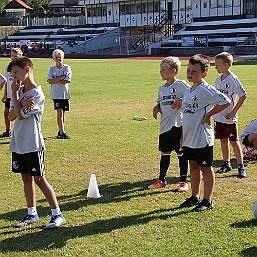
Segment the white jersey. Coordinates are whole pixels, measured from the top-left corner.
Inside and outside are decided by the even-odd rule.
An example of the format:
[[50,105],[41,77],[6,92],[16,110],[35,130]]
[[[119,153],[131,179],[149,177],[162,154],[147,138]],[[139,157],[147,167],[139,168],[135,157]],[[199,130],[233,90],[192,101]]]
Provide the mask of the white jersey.
[[170,130],[173,126],[178,127],[182,126],[182,109],[175,109],[171,108],[171,104],[173,104],[176,99],[181,98],[186,89],[190,87],[187,83],[188,82],[180,80],[176,80],[169,86],[166,85],[168,84],[163,84],[159,87],[157,103],[160,105],[161,112],[160,129],[160,134],[164,133]]
[[14,80],[14,79],[13,75],[9,72],[7,71],[7,67],[6,65],[5,72],[5,76],[7,80],[7,86],[6,84],[7,88],[7,98],[11,98],[12,97],[11,86]]
[[237,123],[238,119],[238,115],[236,113],[236,116],[232,119],[227,119],[226,116],[232,111],[235,106],[237,102],[237,97],[241,97],[246,95],[246,92],[241,83],[235,74],[231,73],[223,80],[222,81],[222,76],[218,76],[216,80],[216,87],[219,91],[227,96],[231,101],[231,102],[230,106],[225,109],[221,112],[213,116],[214,120],[214,121],[221,122],[226,124],[230,124]]
[[202,124],[202,120],[208,111],[209,111],[216,105],[220,105],[230,103],[230,100],[224,95],[210,85],[206,84],[208,83],[204,81],[196,87],[194,91],[191,91],[191,88],[187,89],[184,94],[182,99],[183,115],[182,123],[183,133],[183,145],[192,148],[202,148],[206,146],[210,146],[214,145],[214,133],[211,125],[206,122]]
[[240,136],[240,142],[242,142],[245,137],[246,136],[250,134],[257,134],[257,119],[252,120],[249,124],[248,123],[245,127]]
[[[56,84],[51,84],[51,86],[50,95],[51,99],[70,99],[70,96],[69,83],[63,84],[58,83]],[[51,66],[48,72],[48,79],[52,79],[60,77],[64,75],[65,76],[64,80],[71,82],[71,78],[72,74],[71,69],[69,65],[64,64],[61,68],[59,68],[56,66]]]
[[[25,118],[21,120],[17,118],[15,119],[11,141],[9,147],[9,151],[21,154],[40,151],[44,149],[44,142],[42,133],[41,128],[41,119],[43,112],[44,108],[44,104],[45,98],[43,92],[40,87],[35,88],[23,94],[23,87],[21,87],[19,91],[19,102],[25,97],[31,97],[35,102],[35,106],[30,110],[24,107],[21,110],[21,115]],[[12,100],[11,102],[10,111],[14,108]]]

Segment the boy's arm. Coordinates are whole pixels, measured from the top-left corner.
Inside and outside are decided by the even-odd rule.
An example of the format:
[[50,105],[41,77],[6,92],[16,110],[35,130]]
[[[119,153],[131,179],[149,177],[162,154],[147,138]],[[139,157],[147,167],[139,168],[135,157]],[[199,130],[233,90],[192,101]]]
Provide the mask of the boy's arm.
[[[61,75],[63,76],[51,79],[49,79],[46,81],[50,84],[54,84],[61,83],[62,80],[63,81],[65,79],[65,75]],[[66,84],[64,83],[62,83],[62,84]]]
[[231,103],[225,103],[227,104],[217,105],[208,112],[204,117],[201,123],[202,123],[202,124],[206,122],[210,125],[211,123],[212,117],[213,115],[222,111],[227,108],[230,104]]
[[8,117],[11,122],[17,118],[20,120],[24,119],[23,118],[21,114],[21,109],[22,107],[19,101],[19,90],[21,83],[16,79],[14,79],[14,80],[11,87],[12,89],[12,98],[14,109],[9,112],[9,116]]
[[1,83],[0,86],[0,90],[5,86],[6,82],[7,81],[5,81]]
[[239,97],[237,104],[235,106],[232,111],[228,114],[226,118],[228,119],[232,119],[236,116],[237,112],[244,102],[246,98],[246,95],[242,95],[244,96]]
[[157,119],[157,115],[160,111],[161,114],[160,103],[156,103],[158,104],[154,106],[153,111],[153,116],[156,120]]
[[2,102],[5,103],[7,98],[7,84],[5,81],[4,89],[4,93],[2,98]]

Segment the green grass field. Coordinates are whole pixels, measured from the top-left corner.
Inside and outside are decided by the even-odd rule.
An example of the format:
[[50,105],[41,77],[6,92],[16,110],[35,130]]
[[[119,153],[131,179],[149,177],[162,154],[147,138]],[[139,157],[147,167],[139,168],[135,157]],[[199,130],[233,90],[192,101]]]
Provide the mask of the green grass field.
[[[71,110],[67,115],[66,131],[71,136],[71,140],[59,140],[54,138],[57,133],[56,114],[49,96],[49,86],[46,81],[48,68],[54,63],[48,59],[33,59],[35,68],[35,81],[42,86],[46,97],[45,110],[42,123],[46,146],[45,156],[46,176],[54,188],[58,197],[60,206],[67,221],[66,225],[56,230],[46,231],[42,229],[50,220],[50,210],[41,192],[37,188],[37,200],[40,223],[26,228],[16,229],[11,226],[26,215],[26,206],[20,174],[11,174],[11,156],[8,150],[9,139],[0,139],[0,256],[36,256],[166,256],[177,257],[196,256],[231,257],[235,256],[252,257],[257,256],[257,221],[253,217],[251,206],[257,198],[257,163],[253,161],[246,163],[248,178],[242,180],[238,179],[235,160],[232,155],[234,170],[230,173],[217,175],[214,196],[215,209],[201,213],[190,212],[190,209],[177,209],[180,204],[191,192],[181,194],[176,191],[179,173],[177,158],[173,154],[169,173],[168,186],[164,189],[150,192],[146,187],[157,177],[160,157],[158,150],[159,120],[152,119],[152,108],[155,104],[159,84],[162,83],[159,74],[159,60],[64,60],[73,69],[73,79],[71,85]],[[248,93],[248,98],[239,112],[239,131],[256,116],[256,62],[236,62],[232,70],[240,79]],[[100,192],[104,197],[97,199],[87,199],[86,195],[91,173],[96,174]],[[218,168],[223,161],[218,140],[215,145],[215,154],[214,169]],[[217,74],[213,65],[206,80],[213,85]],[[2,113],[4,108],[3,103],[0,108],[0,131],[4,131],[5,127]],[[148,119],[140,122],[132,120],[132,115],[144,115]],[[179,78],[185,79],[186,61],[183,62]],[[9,59],[0,59],[2,73]]]

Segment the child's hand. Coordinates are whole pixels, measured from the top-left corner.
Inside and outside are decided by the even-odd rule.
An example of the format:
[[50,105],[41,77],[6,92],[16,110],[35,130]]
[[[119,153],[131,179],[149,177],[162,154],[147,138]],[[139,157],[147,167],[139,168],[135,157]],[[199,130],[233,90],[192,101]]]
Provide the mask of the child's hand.
[[6,103],[7,98],[5,94],[4,96],[3,96],[1,101],[3,102],[1,103]]
[[232,111],[228,114],[227,114],[226,118],[229,119],[233,119],[236,115],[237,114],[233,111]]
[[206,122],[208,125],[211,125],[212,121],[212,116],[210,116],[206,115],[205,117],[204,115],[204,119],[203,117],[201,124],[202,122],[202,124]]
[[18,79],[14,79],[14,80],[11,86],[13,92],[17,92],[19,89],[21,85],[21,81]]
[[30,109],[34,109],[32,108],[36,105],[35,104],[34,100],[30,97],[24,97],[21,102],[21,105],[26,108]]
[[179,109],[182,105],[182,99],[176,99],[175,102],[170,106],[174,109]]
[[159,111],[161,114],[161,111],[158,104],[155,106],[154,105],[153,112],[153,116],[156,120],[157,119],[157,115]]

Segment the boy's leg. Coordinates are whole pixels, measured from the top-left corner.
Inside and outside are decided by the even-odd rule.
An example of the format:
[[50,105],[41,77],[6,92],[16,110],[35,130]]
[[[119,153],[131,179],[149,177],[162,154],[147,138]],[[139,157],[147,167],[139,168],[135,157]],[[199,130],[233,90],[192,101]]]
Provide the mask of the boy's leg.
[[229,145],[228,138],[224,138],[220,139],[222,153],[223,159],[224,162],[222,166],[217,172],[217,173],[221,173],[231,171],[232,169],[231,165],[230,164],[230,150]]
[[22,173],[22,178],[24,186],[24,191],[27,205],[28,211],[28,215],[27,215],[19,222],[15,224],[14,223],[14,227],[22,227],[30,224],[39,222],[39,219],[36,208],[36,200],[35,193],[34,178],[28,173],[24,173],[23,175]]
[[197,162],[198,161],[190,160],[189,159],[190,169],[190,177],[192,193],[193,196],[199,196],[200,194],[201,175],[201,172],[200,167]]
[[54,191],[52,187],[48,182],[45,177],[46,176],[35,176],[34,178],[36,183],[41,190],[49,204],[51,209],[54,209],[59,208],[56,196]]
[[243,155],[240,143],[238,142],[240,141],[230,141],[231,145],[232,145],[233,149],[236,159],[238,165],[238,169],[239,177],[241,178],[245,178],[247,175],[244,167],[243,160]]
[[66,224],[66,222],[60,210],[55,193],[52,187],[48,182],[45,177],[46,176],[35,176],[35,181],[43,193],[47,200],[50,206],[52,213],[52,217],[49,223],[45,228],[48,229],[55,228],[60,226]]
[[5,108],[4,113],[4,117],[5,121],[6,131],[10,131],[10,121],[8,117],[9,113],[9,109],[7,108]]
[[163,152],[161,153],[160,168],[159,179],[155,182],[149,186],[148,185],[148,189],[153,189],[164,188],[166,185],[166,177],[167,173],[170,163],[171,152]]
[[63,113],[63,109],[58,109],[56,110],[57,112],[57,122],[59,130],[59,132],[64,132],[64,126]]
[[212,167],[201,167],[202,173],[203,173],[204,189],[204,199],[209,200],[211,200],[213,192],[215,181],[215,177],[214,172]]
[[22,174],[22,178],[24,186],[24,190],[27,206],[28,208],[35,207],[36,207],[36,200],[35,193],[34,178],[28,173],[24,173],[26,174]]
[[187,182],[188,176],[188,160],[184,158],[183,154],[181,155],[178,154],[179,163],[180,175],[180,182],[178,184],[178,191],[180,192],[184,192],[188,191],[189,187]]

